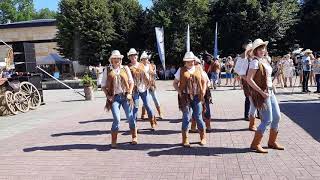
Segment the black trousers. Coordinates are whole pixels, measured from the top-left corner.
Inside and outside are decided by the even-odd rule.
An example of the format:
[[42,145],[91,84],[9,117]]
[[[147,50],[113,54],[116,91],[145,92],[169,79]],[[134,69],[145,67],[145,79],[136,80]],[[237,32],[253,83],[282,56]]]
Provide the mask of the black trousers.
[[245,105],[244,118],[247,119],[248,117],[250,106],[250,104],[249,97],[246,97],[245,100]]
[[316,74],[315,77],[317,84],[317,92],[320,93],[320,74]]
[[303,71],[303,79],[302,84],[303,88],[302,86],[302,91],[308,91],[309,89],[308,90],[308,85],[310,73],[310,71]]

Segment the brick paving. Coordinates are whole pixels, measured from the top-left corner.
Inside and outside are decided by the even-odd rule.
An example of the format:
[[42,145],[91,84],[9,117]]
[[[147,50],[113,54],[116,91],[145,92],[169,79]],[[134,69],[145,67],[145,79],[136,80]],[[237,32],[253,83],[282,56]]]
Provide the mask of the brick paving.
[[[278,90],[278,98],[282,112],[282,118],[280,124],[279,141],[286,147],[286,151],[269,150],[269,154],[259,154],[252,152],[248,149],[254,133],[247,130],[248,122],[242,119],[244,98],[241,90],[232,90],[232,87],[219,87],[213,94],[214,98],[212,126],[213,130],[208,136],[208,144],[204,147],[198,146],[199,134],[190,134],[192,148],[187,149],[180,146],[181,138],[180,130],[181,126],[181,114],[178,110],[177,103],[177,94],[173,90],[171,81],[159,82],[159,94],[165,113],[165,118],[158,122],[159,126],[157,132],[150,132],[148,121],[138,121],[139,133],[139,144],[134,146],[129,143],[131,138],[128,129],[128,125],[124,119],[121,123],[121,129],[118,140],[119,144],[119,149],[110,149],[110,131],[112,120],[111,113],[104,112],[103,108],[105,100],[102,92],[96,92],[96,100],[91,102],[82,101],[82,97],[65,90],[45,91],[46,105],[34,111],[16,116],[0,117],[0,179],[19,179],[23,180],[46,179],[56,180],[65,179],[162,179],[278,179],[320,179],[320,100],[318,95],[295,93],[291,95],[291,88]],[[268,136],[264,136],[263,145],[266,145]],[[295,88],[295,92],[300,91],[300,88]]]

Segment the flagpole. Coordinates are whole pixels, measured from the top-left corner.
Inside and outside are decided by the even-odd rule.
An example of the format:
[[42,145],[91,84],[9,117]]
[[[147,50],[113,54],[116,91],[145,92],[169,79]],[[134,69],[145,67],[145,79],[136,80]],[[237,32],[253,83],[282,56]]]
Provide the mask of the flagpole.
[[187,30],[187,34],[186,47],[187,52],[190,52],[190,28],[188,23]]

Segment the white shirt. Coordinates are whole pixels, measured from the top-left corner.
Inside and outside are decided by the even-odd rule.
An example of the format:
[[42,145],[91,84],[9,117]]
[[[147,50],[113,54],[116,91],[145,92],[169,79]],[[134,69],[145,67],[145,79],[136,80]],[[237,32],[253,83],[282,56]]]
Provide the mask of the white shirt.
[[[138,83],[140,84],[136,84],[137,86],[138,91],[141,92],[145,92],[147,89],[147,85],[143,82],[145,81],[141,81],[141,82]],[[143,63],[141,64],[145,66],[144,67],[144,71],[146,76],[148,80],[150,79],[150,75],[149,72],[151,68],[150,69],[150,64],[145,65]],[[140,63],[137,62],[134,66],[133,64],[133,67],[138,68],[139,68],[140,64]]]
[[[126,66],[122,66],[122,64],[119,68],[115,69],[114,70],[113,66],[109,66],[111,67],[111,71],[112,69],[116,75],[119,75],[120,73],[121,68],[123,68],[124,67],[127,73],[128,77],[128,83],[131,84],[134,82],[133,79],[130,69]],[[105,88],[107,83],[107,76],[108,72],[107,71],[108,67],[105,67],[104,71],[103,72],[102,80],[101,85],[102,88]],[[122,89],[121,85],[116,83],[114,87],[115,89],[114,94],[117,94],[124,93],[123,89]]]
[[[269,63],[265,63],[261,62],[265,69],[266,69],[267,79],[267,85],[268,87],[272,87],[273,83],[272,82],[272,76],[271,78],[272,72],[272,68],[270,64]],[[255,59],[253,59],[249,64],[249,69],[259,69],[259,60]]]
[[249,65],[248,59],[247,58],[237,57],[235,66],[234,70],[238,75],[243,76],[247,74],[247,70]]

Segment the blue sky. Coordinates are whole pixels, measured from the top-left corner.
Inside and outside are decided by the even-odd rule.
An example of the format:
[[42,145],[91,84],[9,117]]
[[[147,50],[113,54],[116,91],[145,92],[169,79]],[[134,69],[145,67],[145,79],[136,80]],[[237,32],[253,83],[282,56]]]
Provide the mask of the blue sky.
[[[38,10],[44,8],[48,8],[52,10],[57,10],[57,8],[59,0],[34,0],[35,8]],[[139,0],[142,5],[145,9],[145,7],[150,7],[152,4],[152,0]]]

